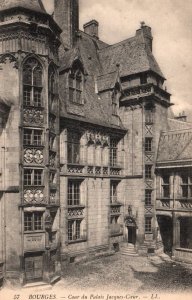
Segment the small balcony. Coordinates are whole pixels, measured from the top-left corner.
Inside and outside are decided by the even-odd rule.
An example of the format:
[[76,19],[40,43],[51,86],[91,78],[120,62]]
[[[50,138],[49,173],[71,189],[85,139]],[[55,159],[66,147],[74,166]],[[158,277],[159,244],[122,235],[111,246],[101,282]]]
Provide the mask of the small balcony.
[[121,214],[121,208],[122,204],[118,202],[113,202],[115,203],[111,203],[110,206],[110,212],[111,216],[113,216],[117,215],[117,216]]
[[119,164],[119,166],[101,166],[89,165],[85,165],[78,163],[80,164],[66,164],[62,166],[61,173],[72,175],[85,176],[103,177],[107,176],[105,177],[114,176],[112,177],[122,176],[122,168]]
[[186,210],[186,209],[188,210],[192,210],[192,198],[180,198],[176,200],[176,205],[175,205],[177,209]]
[[68,219],[83,219],[84,217],[84,212],[85,206],[81,205],[76,205],[78,206],[68,206]]
[[162,209],[166,210],[173,209],[173,200],[169,198],[159,198],[161,199],[157,199],[156,202],[156,208],[158,209]]
[[141,97],[152,97],[167,103],[168,104],[170,104],[170,97],[171,95],[166,91],[155,85],[151,83],[147,83],[149,84],[145,84],[129,88],[124,90],[123,93],[124,95],[121,100],[122,103],[140,98]]

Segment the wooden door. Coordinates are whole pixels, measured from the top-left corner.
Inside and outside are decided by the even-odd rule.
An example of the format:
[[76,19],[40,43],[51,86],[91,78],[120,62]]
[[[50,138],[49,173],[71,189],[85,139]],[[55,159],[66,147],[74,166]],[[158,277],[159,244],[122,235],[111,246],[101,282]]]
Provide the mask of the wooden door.
[[26,282],[29,282],[38,281],[42,280],[43,276],[43,256],[41,255],[37,255],[39,256],[29,256],[25,258],[25,272]]

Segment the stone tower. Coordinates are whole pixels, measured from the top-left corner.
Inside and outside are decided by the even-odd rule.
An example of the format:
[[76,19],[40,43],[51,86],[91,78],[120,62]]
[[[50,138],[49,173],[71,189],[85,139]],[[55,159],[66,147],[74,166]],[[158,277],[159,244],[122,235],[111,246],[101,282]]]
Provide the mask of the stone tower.
[[76,33],[79,29],[79,0],[55,0],[54,18],[55,20],[62,30],[61,39],[63,46],[65,49],[69,49],[74,45],[75,41]]
[[22,0],[2,0],[0,4],[0,85],[1,97],[0,102],[1,126],[0,133],[1,155],[1,167],[0,200],[1,204],[0,211],[2,226],[0,241],[0,261],[4,278],[11,278],[20,279],[21,284],[41,279],[46,282],[51,282],[52,278],[59,274],[60,267],[58,262],[59,226],[59,166],[58,148],[59,144],[59,117],[58,82],[58,48],[60,44],[60,28],[46,12],[41,0],[26,1]]

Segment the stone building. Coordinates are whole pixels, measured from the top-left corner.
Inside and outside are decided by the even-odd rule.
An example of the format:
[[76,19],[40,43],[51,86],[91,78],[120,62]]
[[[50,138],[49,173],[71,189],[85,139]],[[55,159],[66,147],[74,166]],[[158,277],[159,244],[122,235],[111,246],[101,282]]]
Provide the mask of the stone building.
[[1,147],[0,174],[0,279],[17,279],[22,284],[38,281],[53,283],[66,269],[66,264],[120,250],[124,253],[143,255],[171,250],[176,258],[191,261],[191,199],[190,154],[192,126],[184,118],[176,119],[170,113],[170,95],[164,87],[165,78],[152,53],[152,29],[143,23],[134,36],[111,46],[99,39],[99,23],[95,19],[84,25],[84,31],[79,30],[79,0],[55,0],[54,18],[48,14],[40,0],[1,0],[0,19],[0,143]]

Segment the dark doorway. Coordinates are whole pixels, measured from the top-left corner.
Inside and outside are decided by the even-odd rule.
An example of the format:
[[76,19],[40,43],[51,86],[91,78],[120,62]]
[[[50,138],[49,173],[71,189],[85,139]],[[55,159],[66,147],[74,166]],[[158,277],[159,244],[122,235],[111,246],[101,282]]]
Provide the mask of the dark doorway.
[[160,232],[164,247],[164,252],[168,254],[170,254],[172,253],[173,239],[173,229],[172,218],[167,216],[158,216],[158,222],[160,230]]
[[181,248],[192,249],[192,218],[187,217],[183,217],[181,218],[180,219],[180,246]]
[[129,226],[128,229],[128,243],[135,244],[136,242],[136,228],[133,226]]

